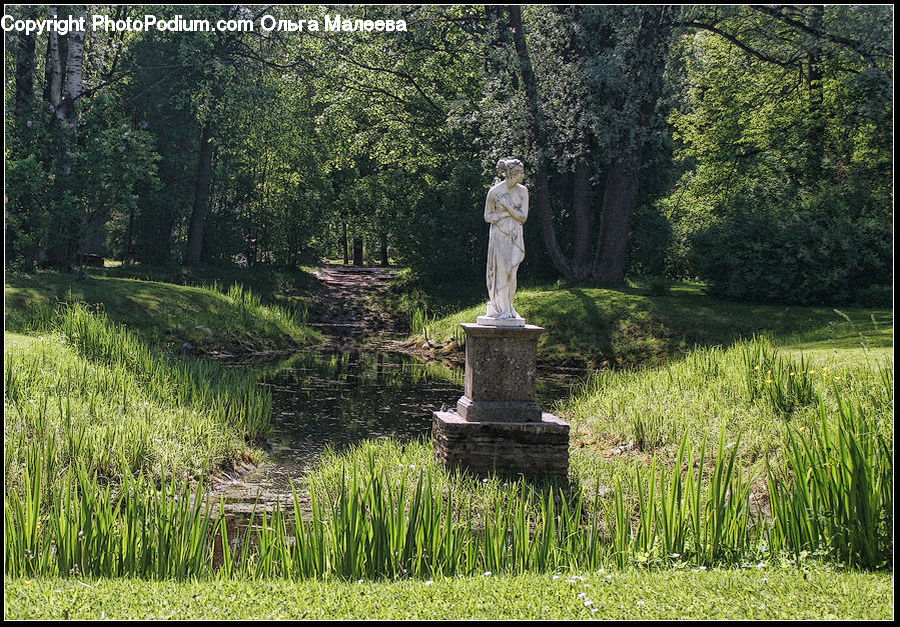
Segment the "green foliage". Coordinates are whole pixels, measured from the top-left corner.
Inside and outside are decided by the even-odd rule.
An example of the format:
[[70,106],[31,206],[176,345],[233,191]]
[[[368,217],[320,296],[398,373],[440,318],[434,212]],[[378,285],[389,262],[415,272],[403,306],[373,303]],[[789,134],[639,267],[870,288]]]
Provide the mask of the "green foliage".
[[[824,403],[820,401],[820,420],[809,429],[789,430],[787,434],[787,461],[785,469],[771,468],[768,473],[773,519],[773,528],[770,543],[773,551],[785,548],[795,553],[822,551],[851,565],[869,568],[893,566],[893,456],[892,439],[884,435],[872,412],[860,405],[854,406],[854,400],[837,395],[840,419],[836,425],[829,421]],[[892,401],[893,379],[885,372],[885,385],[881,390],[885,404]]]
[[[119,260],[166,265],[183,259],[194,215],[204,223],[202,262],[287,267],[343,256],[342,237],[365,240],[367,262],[406,264],[425,282],[480,277],[487,240],[481,209],[497,158],[514,153],[526,161],[526,169],[547,157],[549,223],[559,240],[559,255],[572,261],[569,280],[587,281],[602,254],[598,238],[621,158],[640,143],[639,185],[630,222],[628,262],[631,277],[705,278],[712,293],[755,301],[886,304],[891,276],[892,71],[890,11],[882,7],[827,6],[816,23],[819,8],[732,7],[716,11],[700,6],[663,11],[659,42],[674,42],[665,57],[665,85],[657,90],[648,72],[654,53],[636,42],[650,7],[533,7],[522,11],[546,138],[532,145],[529,113],[506,9],[496,6],[359,7],[355,17],[407,20],[407,33],[358,33],[350,40],[304,32],[242,33],[86,32],[83,95],[76,100],[76,123],[64,124],[43,95],[46,34],[36,38],[31,96],[6,90],[6,261],[24,266],[71,266],[77,252],[96,252]],[[540,228],[527,228],[522,277],[552,282],[559,276]],[[260,18],[261,7],[195,6],[182,11],[183,19]],[[322,18],[316,6],[266,7],[277,19]],[[5,61],[10,88],[17,85],[18,38],[10,33]],[[103,9],[119,18],[136,17],[142,9],[122,6]],[[201,156],[210,155],[208,186],[203,183]]]
[[682,37],[676,54],[682,63],[670,78],[683,86],[671,118],[684,175],[660,206],[675,230],[675,242],[667,261],[672,276],[698,276],[708,282],[711,293],[729,298],[765,302],[818,303],[872,302],[873,287],[892,282],[891,196],[886,187],[893,160],[886,139],[890,132],[892,104],[886,90],[891,81],[890,54],[879,39],[889,28],[890,14],[882,7],[828,7],[823,8],[823,32],[815,24],[817,7],[804,7],[788,18],[782,9],[771,11],[744,7],[713,13],[699,7],[686,10],[685,22],[711,26]]
[[[852,302],[868,295],[869,285],[889,282],[891,275],[891,233],[865,218],[866,211],[842,187],[830,185],[814,196],[794,196],[790,190],[774,190],[775,197],[767,196],[771,191],[755,184],[746,194],[733,198],[718,221],[691,237],[698,273],[707,280],[710,293],[724,298],[768,302],[812,303],[841,303]],[[793,207],[786,211],[780,207]]]

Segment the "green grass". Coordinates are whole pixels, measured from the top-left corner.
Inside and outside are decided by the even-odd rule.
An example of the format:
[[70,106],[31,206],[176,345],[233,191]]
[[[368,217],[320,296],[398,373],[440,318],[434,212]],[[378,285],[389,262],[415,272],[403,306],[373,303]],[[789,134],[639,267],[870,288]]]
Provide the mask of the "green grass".
[[893,583],[891,573],[867,573],[838,571],[812,565],[805,569],[772,567],[754,568],[699,570],[695,569],[637,570],[603,573],[526,574],[514,576],[435,577],[433,581],[417,580],[384,581],[192,580],[182,582],[123,579],[6,579],[5,588],[4,619],[329,619],[336,620],[459,619],[509,620],[520,619],[566,620],[597,619],[635,620],[708,619],[811,619],[884,620],[893,619]]
[[753,342],[737,344],[727,349],[697,347],[683,359],[654,369],[595,372],[570,399],[553,410],[571,423],[571,467],[584,484],[596,480],[608,486],[621,468],[647,465],[652,454],[672,465],[685,436],[695,452],[705,440],[715,442],[724,428],[727,443],[740,441],[740,464],[756,482],[765,482],[766,463],[777,460],[784,461],[788,435],[795,430],[808,430],[821,423],[820,398],[829,424],[834,428],[840,423],[840,403],[851,404],[876,425],[878,433],[890,438],[892,430],[893,394],[893,365],[891,360],[873,366],[855,365],[833,368],[796,359],[792,353],[778,349],[764,337]]
[[[726,346],[739,339],[748,339],[754,335],[787,337],[793,351],[823,351],[849,348],[859,353],[841,358],[860,361],[866,358],[877,360],[892,354],[892,314],[891,310],[848,308],[837,311],[828,308],[745,304],[722,301],[704,295],[696,284],[680,284],[663,296],[648,295],[647,290],[629,287],[620,289],[545,286],[523,289],[516,294],[516,307],[529,324],[546,328],[538,343],[539,359],[585,366],[653,366],[684,355],[693,346]],[[481,304],[432,320],[427,324],[429,337],[440,344],[461,333],[460,323],[471,322],[484,313],[485,305]]]
[[214,284],[221,285],[226,291],[233,285],[239,285],[257,295],[265,305],[278,304],[292,311],[299,311],[309,306],[321,288],[321,283],[314,274],[316,268],[309,266],[300,266],[293,268],[274,268],[264,264],[251,267],[230,264],[204,265],[193,267],[179,265],[157,266],[142,264],[133,264],[113,266],[108,261],[105,269],[88,269],[88,273],[115,278],[126,278],[188,286],[202,287]]
[[856,310],[849,313],[843,309],[834,309],[835,317],[821,327],[779,338],[778,344],[786,351],[796,355],[802,354],[811,361],[833,368],[857,364],[872,366],[885,359],[892,356],[893,346],[892,314],[887,316],[884,311]]
[[39,331],[57,303],[83,302],[100,308],[115,322],[126,325],[148,343],[177,349],[187,342],[204,352],[221,351],[238,352],[282,348],[295,348],[321,341],[318,333],[304,326],[303,306],[292,308],[277,305],[264,305],[256,295],[238,284],[233,284],[226,290],[218,284],[202,287],[90,274],[80,279],[77,275],[49,271],[30,274],[7,273],[5,281],[6,312],[6,330],[29,334]]
[[[210,521],[195,481],[236,458],[257,455],[249,442],[267,428],[269,400],[244,376],[198,360],[176,358],[151,346],[156,322],[143,321],[124,330],[81,305],[50,308],[49,289],[20,276],[6,294],[21,299],[7,319],[40,337],[5,334],[5,563],[8,618],[70,617],[544,618],[891,618],[890,573],[847,571],[839,566],[892,567],[893,367],[885,358],[892,336],[890,312],[765,309],[714,302],[689,287],[651,298],[635,290],[526,289],[520,305],[528,320],[549,327],[543,354],[602,357],[601,345],[653,368],[597,371],[570,401],[553,409],[572,422],[571,486],[484,480],[449,472],[435,461],[429,443],[368,442],[343,454],[327,454],[299,488],[294,508],[258,517],[215,569],[212,554],[217,535],[232,533],[224,518]],[[227,298],[206,313],[240,330],[266,319],[268,309],[238,286],[224,291],[162,285],[162,289],[201,290],[191,300]],[[129,280],[91,275],[81,285],[113,286],[108,306],[125,317],[142,309],[127,297]],[[751,328],[780,334],[782,348],[765,338],[728,345],[750,321],[764,320]],[[431,333],[453,324],[420,317]],[[586,576],[552,578],[556,568]],[[572,342],[576,350],[561,354],[556,342]],[[294,319],[273,307],[275,322]]]
[[21,484],[28,459],[38,457],[51,486],[70,468],[83,465],[88,471],[114,481],[127,471],[161,480],[171,476],[200,478],[219,468],[228,468],[237,460],[258,459],[261,453],[248,443],[267,432],[270,416],[271,396],[256,388],[252,375],[211,362],[171,356],[147,345],[140,336],[88,311],[82,304],[61,309],[45,336],[35,337],[5,333],[4,378],[5,486],[15,492]]

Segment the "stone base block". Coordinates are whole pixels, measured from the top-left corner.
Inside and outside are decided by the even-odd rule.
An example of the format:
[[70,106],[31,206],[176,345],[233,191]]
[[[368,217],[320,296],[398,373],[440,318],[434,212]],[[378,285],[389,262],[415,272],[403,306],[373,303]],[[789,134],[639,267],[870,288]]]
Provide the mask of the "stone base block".
[[544,414],[536,401],[488,401],[484,400],[474,401],[463,395],[458,401],[456,411],[463,418],[468,421],[513,422],[540,422]]
[[554,477],[566,479],[568,471],[569,424],[553,415],[544,413],[540,422],[514,422],[468,421],[453,410],[433,412],[433,435],[435,455],[447,466],[460,468],[478,475],[495,474],[514,477],[521,474],[528,478]]
[[526,325],[524,318],[515,318],[503,319],[493,318],[486,316],[478,316],[476,322],[479,325],[493,327],[517,327],[524,328]]
[[466,335],[465,397],[475,402],[519,401],[528,403],[534,401],[536,378],[536,345],[543,328],[531,324],[520,327],[495,327],[464,323],[462,325]]

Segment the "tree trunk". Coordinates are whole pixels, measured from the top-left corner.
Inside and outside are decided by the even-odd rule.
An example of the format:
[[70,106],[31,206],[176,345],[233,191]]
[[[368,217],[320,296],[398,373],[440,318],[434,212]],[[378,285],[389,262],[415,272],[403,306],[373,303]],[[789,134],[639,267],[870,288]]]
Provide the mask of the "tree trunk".
[[15,111],[17,119],[22,123],[34,103],[34,86],[35,52],[36,44],[34,32],[30,33],[19,33],[19,39],[16,51],[16,59],[15,82],[16,87],[15,98]]
[[592,262],[591,254],[592,232],[590,185],[591,168],[586,159],[579,159],[576,164],[573,180],[572,203],[571,207],[573,216],[574,230],[573,238],[572,261],[573,279],[577,282],[583,281],[590,277]]
[[662,92],[663,75],[672,28],[667,19],[670,8],[656,5],[644,7],[636,48],[637,52],[633,60],[636,80],[630,96],[631,102],[625,104],[624,110],[636,110],[632,133],[623,138],[617,151],[618,156],[609,171],[604,196],[601,229],[593,272],[594,279],[605,283],[619,285],[623,283],[628,249],[628,228],[637,201],[643,146],[648,136],[655,108]]
[[342,239],[343,261],[343,265],[349,265],[348,237],[347,232],[347,225],[346,221],[342,220]]
[[[16,48],[15,90],[14,113],[17,126],[21,129],[25,128],[33,110],[34,100],[34,78],[36,39],[33,33],[18,33],[18,44]],[[10,230],[6,231],[6,261],[12,260],[18,253],[23,255],[26,269],[30,270],[36,264],[38,248],[33,244],[26,246],[20,251],[15,249],[18,243],[10,238]],[[22,215],[29,216],[33,215],[33,200],[30,196],[21,199],[22,205]]]
[[536,209],[541,221],[542,240],[554,266],[566,280],[571,281],[574,277],[569,264],[560,250],[553,225],[549,196],[548,168],[547,159],[544,150],[547,144],[543,118],[538,97],[537,86],[523,29],[520,6],[509,6],[510,22],[513,29],[513,37],[519,61],[521,76],[525,88],[529,114],[529,130],[537,155],[534,170],[534,183],[533,205]]
[[[83,89],[83,55],[85,43],[85,35],[84,31],[73,30],[68,33],[65,67],[64,72],[64,83],[62,87],[60,112],[62,120],[71,126],[77,122],[76,102],[81,97]],[[81,6],[71,14],[76,18],[85,18],[85,9]]]
[[603,197],[601,230],[598,244],[593,273],[593,279],[607,284],[618,285],[623,284],[628,246],[628,230],[637,195],[638,185],[639,156],[636,149],[617,161],[608,173]]
[[[64,68],[63,67],[63,54],[60,49],[60,43],[65,41],[64,37],[57,35],[55,31],[49,31],[48,36],[48,42],[45,66],[45,81],[44,98],[55,108],[57,116],[61,114],[58,110],[61,103]],[[58,10],[57,6],[50,6],[50,16],[58,16]]]
[[122,260],[123,264],[134,262],[134,247],[133,243],[134,215],[135,211],[133,206],[130,206],[129,210],[124,249]]
[[[189,228],[187,246],[183,265],[194,266],[200,263],[203,247],[203,234],[209,194],[211,168],[213,147],[211,141],[211,121],[207,120],[203,127],[201,138],[199,158],[194,200]],[[248,258],[248,264],[252,262]]]
[[353,239],[353,266],[360,266],[364,265],[363,248],[363,236],[355,236]]
[[388,237],[386,233],[382,233],[381,236],[380,246],[381,258],[381,265],[385,267],[389,265],[388,252]]

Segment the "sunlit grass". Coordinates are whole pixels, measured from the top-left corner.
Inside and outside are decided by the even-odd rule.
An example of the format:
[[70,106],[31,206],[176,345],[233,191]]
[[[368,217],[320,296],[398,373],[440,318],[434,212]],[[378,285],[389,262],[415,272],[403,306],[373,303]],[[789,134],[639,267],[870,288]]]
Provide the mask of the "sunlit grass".
[[40,332],[58,303],[72,304],[80,302],[102,310],[112,321],[126,325],[147,343],[179,349],[187,342],[193,349],[208,352],[215,350],[237,352],[294,347],[317,343],[321,338],[317,332],[305,326],[308,301],[283,298],[281,304],[263,304],[257,294],[239,284],[232,284],[227,288],[215,281],[203,286],[184,285],[98,275],[78,276],[53,272],[44,272],[31,275],[7,273],[5,285],[7,330],[23,333]]
[[129,578],[6,578],[4,619],[106,619],[163,620],[222,619],[425,620],[565,620],[602,619],[625,620],[717,619],[792,620],[812,619],[887,620],[893,618],[893,583],[891,574],[846,571],[809,564],[802,568],[768,563],[729,569],[670,568],[596,572],[527,573],[513,576],[442,577],[378,581],[222,579],[163,581]]
[[241,460],[260,456],[248,443],[267,431],[270,419],[271,396],[255,386],[253,376],[209,362],[171,357],[145,345],[138,336],[77,305],[58,311],[56,321],[43,337],[6,336],[4,373],[5,385],[4,408],[6,488],[14,488],[21,482],[24,465],[31,455],[38,455],[46,466],[49,483],[57,482],[69,467],[80,464],[108,480],[117,480],[126,470],[161,480],[171,476],[199,478]]
[[[695,346],[726,346],[740,339],[749,339],[756,335],[767,335],[797,351],[849,350],[866,355],[873,363],[890,355],[893,313],[888,310],[849,308],[834,310],[830,308],[747,304],[723,301],[706,296],[695,286],[677,285],[665,296],[653,296],[641,289],[631,288],[615,289],[547,286],[522,289],[516,294],[516,306],[527,322],[546,328],[538,343],[539,359],[598,367],[630,367],[658,365],[672,359],[679,359]],[[482,303],[430,320],[427,326],[430,339],[442,343],[461,333],[459,323],[473,323],[486,309]],[[417,337],[423,339],[424,326],[419,329]],[[859,356],[853,353],[853,363],[860,363]],[[840,365],[849,365],[846,354]]]
[[[836,399],[840,395],[858,402],[882,425],[889,424],[894,400],[883,391],[886,372],[892,377],[892,364],[883,363],[874,369],[856,365],[842,368],[818,367],[814,363],[781,351],[768,339],[760,338],[727,348],[696,348],[686,358],[655,369],[599,372],[593,374],[568,402],[556,408],[572,425],[573,446],[598,455],[633,443],[634,454],[660,452],[665,458],[674,459],[682,438],[686,435],[695,449],[707,438],[724,428],[730,442],[741,437],[743,463],[761,475],[765,458],[778,455],[784,443],[788,425],[809,427],[819,419],[818,400],[822,396],[831,416],[838,416]],[[583,463],[576,455],[575,465],[591,476],[602,473],[610,461],[589,462],[593,458],[589,453]]]

